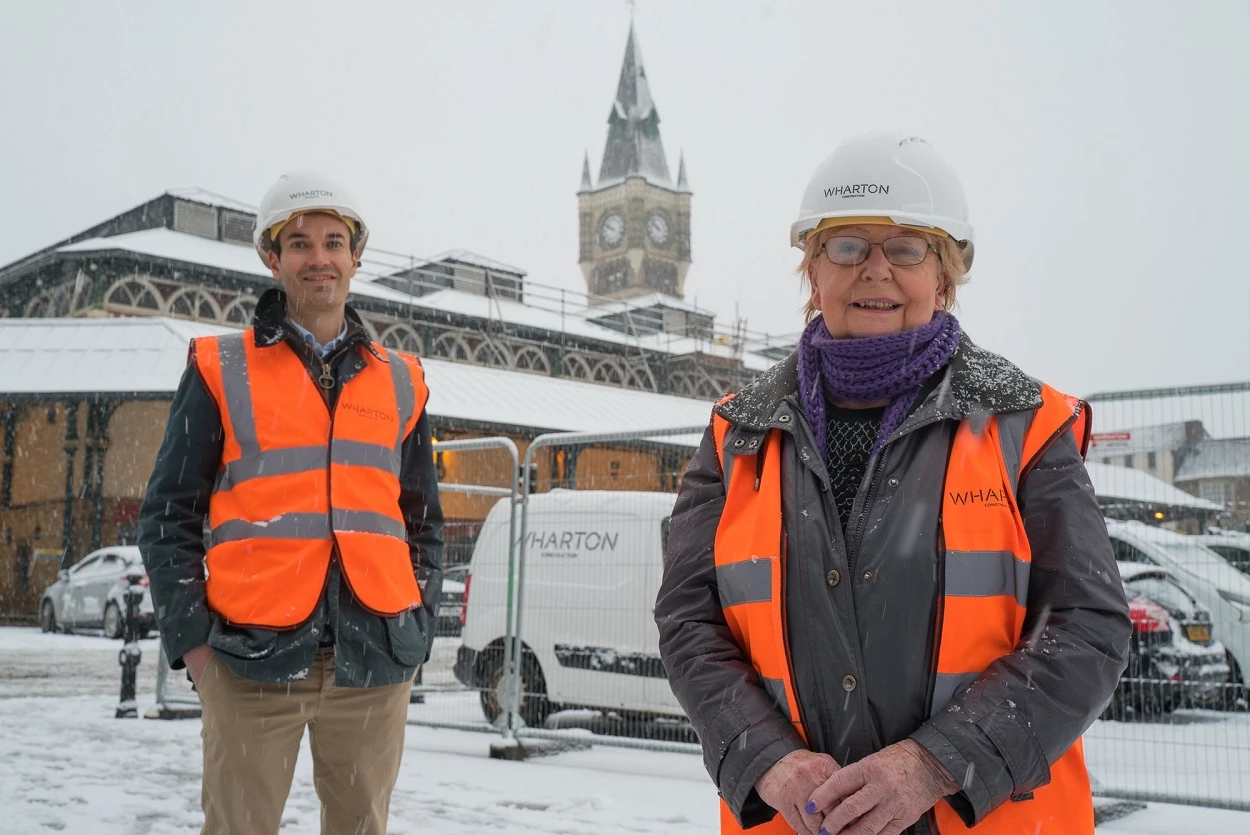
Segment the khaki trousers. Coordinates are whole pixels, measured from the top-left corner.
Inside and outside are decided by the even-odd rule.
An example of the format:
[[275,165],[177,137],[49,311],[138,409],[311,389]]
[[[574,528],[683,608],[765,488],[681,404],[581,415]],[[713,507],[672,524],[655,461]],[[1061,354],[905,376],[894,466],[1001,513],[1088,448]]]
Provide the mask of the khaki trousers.
[[206,819],[201,835],[276,835],[292,782],[299,746],[307,725],[314,765],[314,785],[321,803],[321,834],[326,835],[385,835],[391,796],[401,763],[411,683],[371,688],[343,688],[334,685],[335,662],[332,649],[320,650],[306,678],[289,684],[265,684],[234,676],[214,656],[206,666],[198,687],[202,709],[203,772],[202,804]]

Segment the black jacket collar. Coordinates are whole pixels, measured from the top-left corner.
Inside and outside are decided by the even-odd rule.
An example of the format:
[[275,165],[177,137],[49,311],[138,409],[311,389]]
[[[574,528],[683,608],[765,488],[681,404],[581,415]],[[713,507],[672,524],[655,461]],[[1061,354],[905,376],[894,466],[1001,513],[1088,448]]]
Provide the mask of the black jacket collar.
[[[947,366],[942,370],[943,380],[923,402],[914,407],[898,431],[903,432],[914,426],[940,419],[960,420],[994,414],[1034,409],[1041,405],[1041,383],[999,355],[976,346],[966,334],[961,334],[959,345]],[[775,426],[778,410],[798,406],[797,351],[769,369],[734,397],[718,405],[714,410],[733,425],[753,431],[762,431]]]
[[[264,292],[258,301],[252,323],[258,347],[269,347],[285,341],[292,341],[302,347],[304,343],[302,336],[289,326],[286,310],[286,294],[281,288],[270,288]],[[351,305],[345,307],[345,315],[348,325],[348,332],[343,345],[364,344],[376,355],[360,316]]]

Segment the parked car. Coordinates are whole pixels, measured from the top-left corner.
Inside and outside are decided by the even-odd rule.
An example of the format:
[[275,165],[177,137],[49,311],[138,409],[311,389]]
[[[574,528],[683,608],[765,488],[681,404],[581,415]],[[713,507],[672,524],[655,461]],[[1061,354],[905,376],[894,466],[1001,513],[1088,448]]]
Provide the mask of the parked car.
[[443,576],[442,595],[438,609],[436,628],[436,635],[456,636],[460,634],[463,624],[464,608],[469,568],[466,564],[445,568]]
[[1212,638],[1210,612],[1187,591],[1166,569],[1141,563],[1118,563],[1134,629],[1131,639],[1128,665],[1105,715],[1116,718],[1158,715],[1180,707],[1216,708],[1225,705],[1230,670],[1223,645]]
[[122,638],[125,607],[124,595],[128,586],[127,576],[135,569],[142,575],[143,597],[138,610],[140,637],[145,637],[157,627],[146,573],[138,548],[134,546],[114,546],[92,552],[67,570],[60,571],[57,580],[44,590],[39,607],[39,624],[44,632],[60,631],[67,632],[80,628],[101,628],[107,638]]
[[[666,493],[558,489],[529,497],[524,580],[521,716],[528,725],[540,727],[551,711],[572,707],[597,709],[627,720],[684,716],[669,686],[659,654],[653,610],[662,575],[666,536],[676,494]],[[503,671],[509,573],[509,499],[501,499],[483,522],[471,559],[464,626],[454,671],[460,682],[479,691],[484,714],[492,722],[502,710],[499,695]]]
[[1192,536],[1187,536],[1134,521],[1108,521],[1107,525],[1117,562],[1163,567],[1203,606],[1210,612],[1213,638],[1224,645],[1229,671],[1229,706],[1245,708],[1247,704],[1246,683],[1250,668],[1250,579]]
[[1214,551],[1229,562],[1234,567],[1246,575],[1250,575],[1250,533],[1230,531],[1219,531],[1192,537]]

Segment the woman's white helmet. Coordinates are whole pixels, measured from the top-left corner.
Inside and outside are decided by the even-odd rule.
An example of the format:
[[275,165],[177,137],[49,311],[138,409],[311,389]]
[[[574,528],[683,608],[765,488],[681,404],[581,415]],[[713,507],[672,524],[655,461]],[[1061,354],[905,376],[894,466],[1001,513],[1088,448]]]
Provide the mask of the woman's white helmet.
[[268,266],[268,253],[277,230],[294,217],[311,212],[324,212],[337,215],[347,221],[353,232],[352,239],[353,250],[358,256],[367,241],[368,229],[353,197],[338,184],[318,171],[300,170],[285,173],[271,186],[262,199],[257,215],[257,222],[254,234],[254,243],[261,260]]
[[960,245],[966,267],[971,267],[974,237],[964,190],[952,167],[922,138],[894,132],[871,132],[846,139],[817,167],[803,195],[798,218],[791,226],[791,246],[803,248],[807,235],[822,226],[823,220],[843,218],[882,218],[899,225],[945,233]]

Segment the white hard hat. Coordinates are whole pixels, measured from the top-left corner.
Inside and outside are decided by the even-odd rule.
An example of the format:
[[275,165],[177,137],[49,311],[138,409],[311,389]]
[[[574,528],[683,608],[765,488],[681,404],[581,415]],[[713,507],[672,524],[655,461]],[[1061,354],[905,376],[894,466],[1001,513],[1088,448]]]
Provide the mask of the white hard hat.
[[900,133],[871,132],[846,139],[817,167],[803,195],[798,218],[791,226],[790,245],[802,248],[807,235],[828,219],[847,218],[882,218],[899,225],[944,232],[960,245],[966,268],[971,266],[974,236],[964,191],[953,169],[924,139]]
[[282,225],[297,215],[312,212],[325,212],[335,214],[346,220],[353,229],[352,241],[353,249],[357,255],[363,248],[368,236],[368,230],[355,201],[347,191],[320,172],[308,169],[284,173],[266,192],[259,207],[254,235],[254,243],[261,260],[268,266],[267,254],[272,240],[269,230]]

